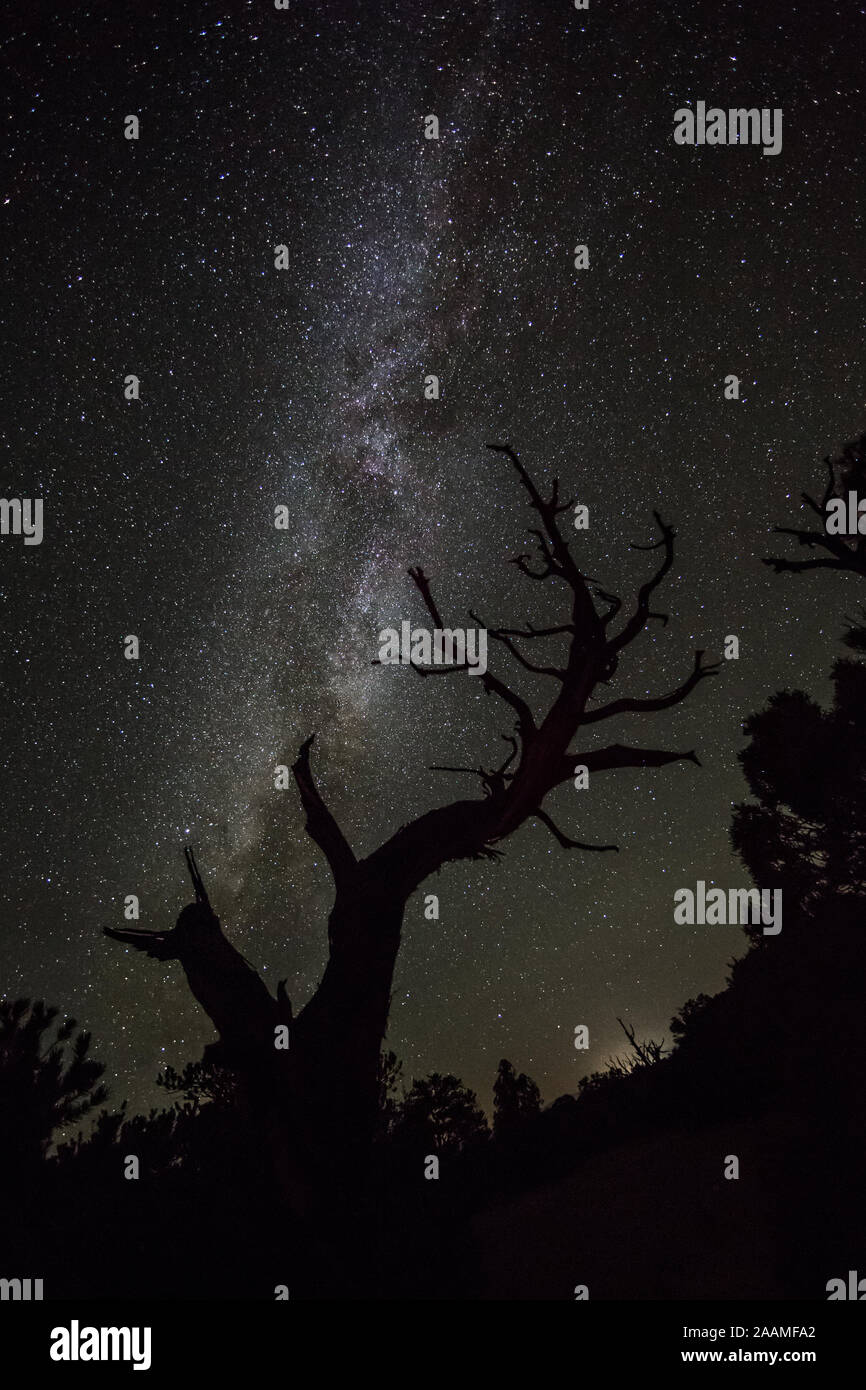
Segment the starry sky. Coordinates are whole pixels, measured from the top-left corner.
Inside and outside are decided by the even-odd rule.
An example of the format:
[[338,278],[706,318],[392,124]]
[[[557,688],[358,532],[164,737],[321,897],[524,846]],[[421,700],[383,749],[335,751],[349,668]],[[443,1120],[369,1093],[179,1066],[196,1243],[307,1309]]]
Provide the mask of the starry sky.
[[[748,882],[727,847],[731,806],[745,794],[737,762],[742,720],[780,686],[803,686],[821,697],[856,590],[840,577],[778,578],[762,565],[773,523],[797,523],[800,488],[818,486],[822,457],[864,430],[862,68],[866,9],[857,4],[596,0],[582,13],[563,0],[473,4],[331,0],[276,10],[271,0],[210,0],[181,7],[132,2],[21,7],[0,47],[3,496],[44,498],[44,543],[0,538],[2,842],[0,853],[0,994],[43,997],[91,1030],[115,1100],[150,1106],[158,1069],[196,1059],[213,1032],[187,991],[180,966],[130,955],[100,934],[138,894],[142,926],[166,928],[190,896],[180,847],[192,842],[225,930],[272,986],[284,975],[297,1010],[324,968],[330,878],[291,790],[275,791],[273,772],[315,728],[320,784],[359,856],[412,817],[475,786],[428,770],[430,763],[498,762],[503,718],[470,679],[419,682],[411,671],[371,666],[381,628],[425,617],[406,567],[421,563],[455,626],[475,607],[489,626],[564,621],[557,588],[531,584],[509,563],[533,520],[516,479],[483,445],[508,440],[543,481],[557,474],[591,513],[578,553],[585,570],[622,595],[633,592],[655,559],[627,548],[650,539],[654,507],[679,529],[675,571],[658,597],[671,618],[630,648],[604,698],[662,693],[687,675],[696,646],[718,660],[727,634],[739,635],[741,656],[674,710],[598,726],[592,739],[697,749],[704,766],[599,775],[588,793],[560,788],[550,809],[572,836],[620,844],[619,856],[566,854],[537,822],[518,831],[498,864],[453,864],[423,889],[440,897],[440,920],[425,921],[421,893],[408,907],[388,1038],[410,1077],[453,1070],[486,1104],[500,1057],[531,1073],[549,1102],[623,1046],[616,1015],[656,1038],[689,995],[718,989],[744,941],[738,929],[675,926],[672,892],[701,878],[728,888]],[[696,104],[783,108],[783,148],[674,146],[674,111]],[[549,683],[526,675],[519,687],[541,710]],[[573,1051],[578,1023],[590,1025],[591,1051]],[[140,661],[123,659],[124,635],[140,637]],[[441,400],[424,401],[426,374],[440,376]],[[727,374],[741,377],[740,401],[723,399]],[[123,399],[127,374],[140,376],[141,400]],[[440,140],[423,139],[424,115],[438,115]],[[575,244],[589,246],[590,269],[574,269]],[[274,245],[289,247],[289,270],[274,270]],[[139,140],[123,138],[128,113],[140,118]],[[290,529],[274,529],[275,506],[289,507]]]

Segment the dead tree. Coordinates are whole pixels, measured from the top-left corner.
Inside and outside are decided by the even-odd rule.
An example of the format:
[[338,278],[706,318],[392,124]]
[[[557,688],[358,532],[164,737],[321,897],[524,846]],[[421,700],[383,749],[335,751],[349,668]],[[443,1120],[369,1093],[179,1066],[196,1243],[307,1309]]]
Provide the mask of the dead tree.
[[[777,573],[800,573],[817,570],[833,570],[866,577],[866,535],[858,533],[852,536],[828,534],[826,530],[827,505],[835,498],[847,499],[848,492],[855,492],[859,500],[866,499],[866,434],[845,446],[838,458],[826,457],[827,483],[820,503],[805,491],[801,495],[803,503],[825,523],[822,531],[775,526],[775,533],[794,537],[801,545],[824,553],[805,560],[792,560],[782,557],[766,557],[763,562]],[[866,607],[861,607],[858,617],[848,617],[842,641],[845,646],[861,655],[866,654]]]
[[774,526],[775,533],[792,537],[809,550],[824,552],[806,559],[793,560],[782,557],[766,557],[763,562],[777,573],[795,573],[823,569],[847,571],[862,576],[866,575],[866,534],[849,537],[828,534],[826,530],[826,512],[831,499],[846,496],[849,490],[857,491],[861,498],[866,497],[866,434],[844,448],[839,458],[826,457],[827,483],[820,502],[804,491],[801,500],[822,523],[821,529]]
[[624,1058],[614,1057],[610,1070],[624,1076],[640,1069],[654,1066],[661,1062],[669,1052],[665,1047],[664,1039],[658,1040],[648,1039],[642,1043],[637,1040],[634,1028],[626,1024],[621,1018],[616,1018],[627,1039],[633,1055],[628,1055]]
[[[528,820],[537,819],[565,850],[610,851],[617,846],[586,843],[562,831],[545,808],[545,799],[582,764],[593,775],[629,768],[656,768],[679,762],[699,763],[694,751],[673,751],[616,742],[600,747],[581,747],[581,733],[617,716],[649,714],[676,706],[717,669],[697,650],[691,671],[675,689],[651,698],[622,697],[594,704],[598,687],[612,678],[622,655],[653,619],[668,620],[650,607],[655,593],[673,565],[675,532],[655,513],[659,536],[653,544],[634,548],[661,552],[656,570],[641,586],[625,614],[623,600],[582,574],[558,521],[575,503],[560,501],[558,479],[546,498],[509,445],[488,445],[514,468],[539,523],[532,531],[538,558],[520,554],[512,561],[531,583],[557,585],[566,599],[563,614],[549,627],[488,628],[489,635],[517,666],[550,681],[551,701],[539,712],[507,681],[490,670],[468,682],[498,701],[512,726],[502,735],[510,750],[498,769],[448,769],[477,777],[482,794],[454,800],[407,823],[364,859],[358,859],[317,786],[311,762],[314,733],[301,746],[293,770],[309,834],[325,856],[333,878],[334,900],[328,923],[328,962],[315,994],[293,1020],[284,994],[275,1002],[257,975],[228,943],[210,909],[201,902],[181,914],[176,930],[160,940],[145,932],[116,930],[109,935],[154,955],[181,959],[193,992],[218,1029],[222,1058],[257,1080],[259,1090],[283,1085],[295,1141],[303,1147],[306,1165],[333,1189],[344,1175],[355,1174],[375,1120],[379,1056],[388,1021],[393,975],[406,902],[428,877],[450,861],[499,857],[501,844]],[[290,1019],[291,1045],[278,1080],[273,1067],[273,1026],[280,1017]],[[427,576],[420,568],[408,571],[436,628],[445,627]],[[459,664],[431,669],[414,666],[420,678],[439,677],[467,669]],[[526,650],[549,650],[552,643],[559,647],[559,657],[533,661]]]
[[190,990],[215,1025],[220,1039],[205,1051],[210,1061],[225,1061],[242,1069],[259,1065],[265,1044],[273,1051],[274,1030],[279,1022],[291,1023],[291,1008],[281,980],[275,1001],[257,973],[227,939],[211,906],[191,848],[184,851],[197,901],[182,910],[173,929],[165,932],[134,928],[104,928],[104,934],[161,961],[179,960],[183,966]]

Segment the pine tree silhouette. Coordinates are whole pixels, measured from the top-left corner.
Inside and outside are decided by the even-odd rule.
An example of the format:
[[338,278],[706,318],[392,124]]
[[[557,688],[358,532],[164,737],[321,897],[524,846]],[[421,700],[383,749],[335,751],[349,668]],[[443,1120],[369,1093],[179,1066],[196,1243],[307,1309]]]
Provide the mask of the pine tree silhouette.
[[76,1031],[76,1021],[70,1017],[57,1025],[53,1038],[48,1036],[59,1015],[59,1009],[21,997],[14,1001],[0,999],[0,1169],[7,1184],[34,1175],[46,1155],[56,1132],[83,1120],[105,1102],[108,1092],[99,1082],[105,1067],[89,1057],[90,1034]]

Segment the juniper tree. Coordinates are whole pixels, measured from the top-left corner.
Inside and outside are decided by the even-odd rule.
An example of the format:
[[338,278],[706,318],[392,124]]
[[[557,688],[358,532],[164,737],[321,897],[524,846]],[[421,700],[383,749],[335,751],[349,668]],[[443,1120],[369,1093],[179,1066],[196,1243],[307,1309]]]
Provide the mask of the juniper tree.
[[[274,999],[258,975],[225,937],[196,875],[196,904],[184,909],[173,932],[107,929],[107,934],[162,960],[179,959],[191,989],[220,1034],[208,1055],[242,1071],[255,1104],[274,1120],[277,1106],[288,1116],[283,1153],[310,1176],[312,1186],[356,1172],[375,1125],[379,1090],[379,1065],[406,902],[427,878],[450,862],[500,858],[504,842],[528,821],[537,820],[566,852],[612,852],[618,847],[575,838],[555,822],[545,801],[555,789],[573,780],[576,766],[584,766],[592,778],[610,772],[699,762],[694,750],[674,751],[634,743],[586,741],[601,724],[623,715],[639,718],[678,705],[719,668],[696,650],[692,667],[678,686],[658,695],[599,698],[600,688],[616,678],[622,658],[651,621],[668,619],[652,607],[655,594],[674,564],[675,530],[654,513],[658,539],[632,549],[659,552],[658,564],[628,604],[583,573],[560,521],[576,504],[561,499],[558,478],[547,497],[509,445],[488,445],[515,472],[534,515],[535,556],[519,553],[511,561],[530,584],[557,590],[564,603],[548,625],[487,627],[505,660],[549,683],[550,697],[539,710],[508,679],[490,669],[466,684],[497,702],[508,722],[502,736],[508,751],[500,765],[443,769],[478,781],[479,794],[455,798],[405,824],[367,856],[359,859],[318,788],[313,765],[314,732],[301,745],[293,769],[308,834],[325,856],[333,881],[334,899],[328,922],[328,959],[321,982],[309,1002],[294,1016],[282,982]],[[436,629],[447,627],[427,575],[419,566],[408,572]],[[440,679],[467,669],[465,664],[427,668],[412,663],[419,680]],[[275,1033],[282,1024],[289,1028],[290,1049],[275,1050]]]

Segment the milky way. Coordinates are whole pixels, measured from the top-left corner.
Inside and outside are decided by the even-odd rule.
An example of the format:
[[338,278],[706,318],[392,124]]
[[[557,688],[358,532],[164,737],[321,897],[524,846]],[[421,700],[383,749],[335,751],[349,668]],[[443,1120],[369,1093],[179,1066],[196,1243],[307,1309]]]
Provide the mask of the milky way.
[[[682,707],[604,735],[699,751],[704,767],[609,775],[584,803],[563,788],[555,812],[573,835],[620,843],[619,857],[568,857],[537,824],[521,830],[498,865],[452,865],[426,889],[440,896],[440,921],[424,921],[421,897],[409,904],[388,1040],[412,1075],[454,1070],[485,1102],[501,1055],[534,1074],[549,1101],[617,1048],[617,1014],[657,1037],[689,995],[719,988],[742,937],[672,924],[672,891],[700,877],[730,886],[746,881],[726,842],[732,803],[745,794],[736,759],[742,719],[785,684],[822,694],[850,595],[838,585],[785,583],[761,566],[773,523],[790,521],[823,456],[863,429],[861,138],[856,124],[864,16],[849,4],[817,11],[791,5],[780,21],[728,3],[454,6],[331,4],[278,11],[260,0],[169,11],[144,3],[97,15],[72,4],[43,26],[23,14],[2,53],[6,140],[0,194],[6,272],[3,495],[45,498],[45,542],[35,549],[3,537],[3,992],[47,998],[91,1029],[117,1099],[149,1104],[157,1069],[195,1058],[211,1034],[175,967],[132,958],[100,936],[130,892],[141,896],[143,926],[165,925],[188,899],[180,845],[194,842],[227,930],[270,982],[282,975],[297,1006],[314,987],[324,961],[330,881],[291,792],[274,790],[274,771],[314,729],[321,784],[358,852],[466,784],[428,770],[430,764],[494,761],[503,722],[470,680],[429,681],[372,665],[381,628],[422,613],[405,570],[421,563],[450,622],[560,621],[555,599],[509,566],[530,522],[519,486],[484,443],[507,439],[545,479],[557,472],[592,514],[580,561],[608,587],[627,594],[643,577],[654,507],[679,527],[677,565],[663,596],[670,624],[654,628],[617,672],[615,693],[655,694],[679,683],[697,646],[718,658],[726,633],[739,634],[742,655]],[[675,147],[673,113],[694,100],[785,109],[784,150]],[[589,1023],[594,1047],[577,1059],[570,1041],[577,1023]],[[122,659],[126,633],[141,637],[140,662]],[[123,400],[126,374],[141,377],[141,401]],[[722,397],[728,372],[743,380],[739,402]],[[128,112],[140,115],[140,140],[122,138]],[[590,270],[574,269],[575,244],[590,247]],[[424,140],[423,116],[438,116],[440,140]],[[440,377],[441,399],[424,400],[426,375]],[[289,247],[289,270],[274,270],[275,245]],[[538,702],[548,692],[530,676],[522,688]],[[289,530],[273,527],[278,505],[289,507]]]

